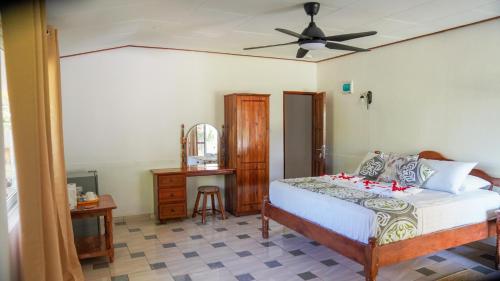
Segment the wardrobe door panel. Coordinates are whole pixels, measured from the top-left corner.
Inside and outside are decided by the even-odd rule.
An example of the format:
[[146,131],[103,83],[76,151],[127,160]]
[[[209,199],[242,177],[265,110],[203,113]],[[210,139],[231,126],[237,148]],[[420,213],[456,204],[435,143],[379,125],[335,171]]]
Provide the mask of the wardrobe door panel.
[[227,164],[232,168],[236,168],[236,175],[230,175],[226,176],[226,206],[228,211],[237,216],[258,213],[261,208],[261,203],[264,195],[268,194],[269,176],[269,95],[249,94],[231,94],[225,96],[225,127],[227,132],[226,139]]
[[267,179],[266,172],[264,169],[243,169],[237,171],[238,175],[238,212],[251,212],[260,210],[262,200],[263,196],[263,192],[267,187],[265,183]]
[[268,136],[267,123],[267,113],[268,111],[266,99],[250,97],[251,98],[240,97],[238,104],[238,155],[240,163],[265,163],[267,158],[267,140]]

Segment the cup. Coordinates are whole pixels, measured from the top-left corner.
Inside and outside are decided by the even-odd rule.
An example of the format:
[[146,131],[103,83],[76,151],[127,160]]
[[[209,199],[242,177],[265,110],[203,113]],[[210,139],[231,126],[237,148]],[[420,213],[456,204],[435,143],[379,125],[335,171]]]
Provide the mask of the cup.
[[90,191],[91,192],[88,192],[84,195],[86,195],[86,199],[89,201],[91,200],[95,200],[97,197],[95,193]]

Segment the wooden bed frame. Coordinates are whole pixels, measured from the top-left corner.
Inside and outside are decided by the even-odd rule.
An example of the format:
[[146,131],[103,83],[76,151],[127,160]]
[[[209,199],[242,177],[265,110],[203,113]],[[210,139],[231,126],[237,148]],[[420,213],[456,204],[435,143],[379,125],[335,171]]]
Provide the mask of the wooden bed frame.
[[[318,242],[359,263],[364,266],[365,277],[366,281],[375,281],[379,267],[394,264],[438,251],[485,239],[493,236],[497,237],[495,268],[499,270],[500,232],[500,211],[496,210],[496,218],[479,223],[462,226],[418,236],[414,238],[382,245],[377,245],[377,238],[371,236],[367,244],[348,238],[339,233],[332,231],[306,219],[297,216],[272,205],[267,195],[264,197],[262,209],[262,235],[266,240],[269,236],[269,219],[272,219],[285,226],[296,231],[309,238]],[[473,169],[470,174],[480,177],[490,182],[494,186],[500,186],[500,178],[495,178],[478,169]],[[424,151],[419,154],[420,158],[453,161],[436,152],[432,151]]]

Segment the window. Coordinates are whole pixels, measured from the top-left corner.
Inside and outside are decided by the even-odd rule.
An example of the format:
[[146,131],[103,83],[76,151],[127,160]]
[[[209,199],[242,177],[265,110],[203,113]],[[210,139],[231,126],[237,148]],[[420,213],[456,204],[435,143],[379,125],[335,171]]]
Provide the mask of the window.
[[206,125],[204,124],[200,126],[196,126],[197,134],[197,146],[198,156],[204,156],[205,154],[205,144],[206,140],[205,137]]
[[11,117],[9,103],[7,88],[6,68],[5,67],[4,51],[0,49],[0,76],[1,96],[3,131],[4,140],[3,155],[5,162],[5,169],[7,200],[7,207],[9,211],[17,205],[17,186],[14,155],[12,133]]
[[212,126],[205,124],[196,126],[197,134],[197,144],[198,156],[205,156],[208,154],[217,154],[218,145],[217,140],[218,135],[216,129]]

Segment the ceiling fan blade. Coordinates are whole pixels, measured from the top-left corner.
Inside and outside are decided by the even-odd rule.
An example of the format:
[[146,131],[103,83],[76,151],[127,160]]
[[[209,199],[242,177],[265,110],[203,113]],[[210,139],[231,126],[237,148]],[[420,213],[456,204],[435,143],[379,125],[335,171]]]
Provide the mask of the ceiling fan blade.
[[359,52],[371,51],[369,49],[365,49],[351,46],[346,45],[332,42],[327,42],[325,46],[330,49],[343,50]]
[[296,55],[296,58],[302,58],[307,54],[308,50],[301,48],[299,48]]
[[299,43],[297,41],[293,41],[293,42],[284,43],[280,44],[269,45],[261,46],[251,47],[245,48],[242,50],[248,50],[264,48],[279,46],[290,45]]
[[353,39],[362,37],[371,36],[377,34],[377,32],[375,31],[367,31],[369,32],[365,32],[355,33],[345,34],[330,36],[325,37],[324,39],[328,41],[337,41],[339,42]]
[[278,7],[274,9],[267,9],[266,7],[266,11],[263,12],[264,15],[275,15],[280,13],[284,13],[296,11],[298,9],[302,9],[303,5],[302,3],[292,3],[288,4],[280,4],[279,7]]
[[276,28],[275,30],[286,34],[289,35],[296,37],[300,39],[311,39],[311,37],[300,34],[286,29],[280,28]]

